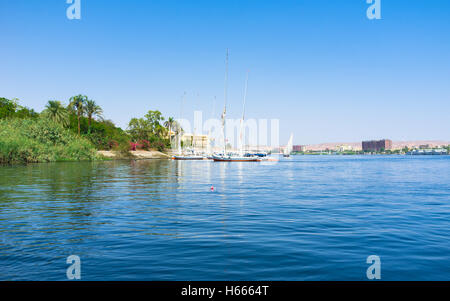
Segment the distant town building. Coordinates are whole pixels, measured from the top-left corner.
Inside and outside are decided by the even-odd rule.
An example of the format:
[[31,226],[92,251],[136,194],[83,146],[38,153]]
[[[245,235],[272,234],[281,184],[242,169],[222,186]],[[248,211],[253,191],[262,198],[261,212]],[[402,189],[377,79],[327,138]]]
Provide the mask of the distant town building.
[[363,141],[362,143],[362,147],[363,151],[372,151],[391,150],[392,148],[392,141],[388,139],[385,139],[381,140],[377,140],[379,141],[374,140],[370,141]]
[[443,148],[438,148],[434,149],[416,149],[407,153],[409,155],[446,155],[448,154],[448,150]]
[[353,147],[349,145],[337,145],[335,150],[339,152],[352,151],[353,149]]
[[294,145],[293,147],[293,151],[296,152],[305,152],[306,150],[306,146],[302,145]]

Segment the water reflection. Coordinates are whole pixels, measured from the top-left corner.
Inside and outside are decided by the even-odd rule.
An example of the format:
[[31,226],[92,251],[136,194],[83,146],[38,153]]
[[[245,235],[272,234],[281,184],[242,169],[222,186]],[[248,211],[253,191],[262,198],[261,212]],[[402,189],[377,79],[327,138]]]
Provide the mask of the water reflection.
[[[401,262],[389,262],[384,272],[385,279],[402,279],[402,271],[408,270],[418,279],[445,279],[450,277],[450,271],[442,269],[442,256],[450,251],[448,243],[450,185],[449,158],[411,158],[389,157],[376,158],[354,157],[294,157],[290,160],[272,164],[195,162],[163,160],[41,164],[0,168],[0,279],[47,280],[65,280],[65,258],[73,253],[81,256],[86,264],[84,270],[85,280],[212,280],[242,279],[305,280],[362,279],[358,270],[367,268],[365,262],[357,263],[375,249],[382,258],[406,258]],[[210,192],[211,184],[217,189]],[[404,262],[415,263],[406,267]]]

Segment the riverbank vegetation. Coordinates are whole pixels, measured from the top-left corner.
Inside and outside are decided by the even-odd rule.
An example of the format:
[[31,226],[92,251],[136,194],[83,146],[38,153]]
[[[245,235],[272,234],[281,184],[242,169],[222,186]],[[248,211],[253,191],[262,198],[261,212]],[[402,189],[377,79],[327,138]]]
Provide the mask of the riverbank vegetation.
[[157,149],[159,152],[171,147],[170,146],[171,126],[173,129],[174,123],[173,118],[169,118],[170,121],[165,123],[164,127],[162,123],[164,120],[160,111],[150,111],[142,118],[134,118],[129,122],[128,129],[132,142],[132,150],[141,149],[147,150],[152,149]]
[[176,123],[171,117],[166,122],[160,111],[150,111],[142,118],[133,118],[129,123],[128,129],[124,130],[117,126],[110,120],[104,118],[102,108],[93,100],[84,95],[77,95],[70,98],[67,105],[57,100],[49,100],[40,114],[31,109],[20,105],[17,99],[10,100],[5,98],[0,98],[0,163],[23,163],[65,161],[93,160],[101,158],[96,154],[98,150],[115,151],[125,154],[136,149],[164,151],[170,147],[170,138]]
[[6,119],[0,120],[0,163],[24,163],[66,161],[92,160],[97,158],[97,152],[93,146],[87,139],[73,135],[70,131],[46,118],[28,119]]

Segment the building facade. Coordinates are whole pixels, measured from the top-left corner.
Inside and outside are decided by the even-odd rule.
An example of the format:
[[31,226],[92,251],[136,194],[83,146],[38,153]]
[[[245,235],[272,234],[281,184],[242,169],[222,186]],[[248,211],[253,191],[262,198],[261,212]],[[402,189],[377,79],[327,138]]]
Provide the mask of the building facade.
[[379,141],[374,140],[370,141],[363,141],[362,143],[362,147],[363,151],[374,151],[391,150],[392,148],[392,141],[388,139],[385,139],[381,140],[377,140]]
[[306,146],[302,145],[294,145],[293,147],[293,151],[296,152],[305,152],[306,150]]
[[196,149],[206,149],[208,144],[209,136],[207,135],[194,135],[189,133],[185,133],[182,137],[183,146],[188,147],[192,147]]

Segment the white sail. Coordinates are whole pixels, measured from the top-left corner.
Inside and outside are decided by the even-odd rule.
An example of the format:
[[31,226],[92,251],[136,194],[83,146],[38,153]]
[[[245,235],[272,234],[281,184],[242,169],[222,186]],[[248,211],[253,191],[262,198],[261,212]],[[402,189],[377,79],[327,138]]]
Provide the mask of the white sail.
[[287,145],[286,144],[286,148],[284,150],[284,155],[290,155],[291,151],[292,153],[293,147],[293,134],[291,134],[290,138]]

